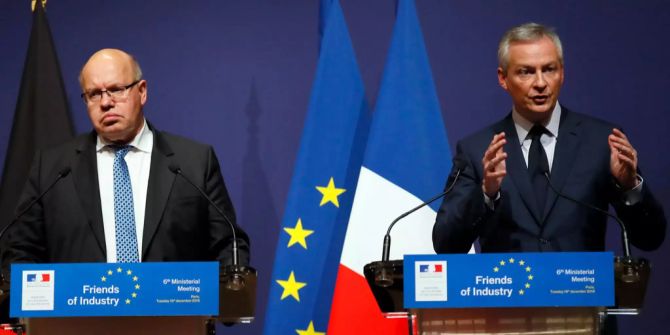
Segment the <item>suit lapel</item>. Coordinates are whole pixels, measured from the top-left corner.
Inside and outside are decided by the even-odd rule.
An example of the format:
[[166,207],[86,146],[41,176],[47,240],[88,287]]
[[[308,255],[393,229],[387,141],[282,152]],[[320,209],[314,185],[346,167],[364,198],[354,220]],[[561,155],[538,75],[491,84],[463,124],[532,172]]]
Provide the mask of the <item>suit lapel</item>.
[[529,179],[527,166],[525,162],[514,123],[511,114],[503,121],[503,131],[505,131],[507,142],[505,149],[508,155],[506,162],[507,166],[508,175],[515,185],[524,204],[535,220],[538,225],[541,223],[541,217],[536,208],[533,188]]
[[147,251],[156,232],[163,214],[176,175],[169,170],[170,160],[173,154],[172,150],[161,133],[149,124],[154,136],[154,143],[151,158],[151,162],[147,194],[142,247],[142,258],[145,258]]
[[[580,121],[566,108],[562,108],[562,113],[559,128],[559,132],[555,149],[551,173],[551,182],[557,190],[561,191],[572,169],[580,139],[578,130],[579,130]],[[554,206],[558,195],[550,189],[544,209],[543,218],[546,219]]]
[[97,160],[95,148],[96,138],[95,131],[88,135],[90,136],[83,137],[77,146],[75,159],[72,164],[72,176],[79,199],[86,214],[88,219],[88,223],[103,254],[106,258],[106,246],[104,234],[104,228],[102,219],[102,215],[97,168]]

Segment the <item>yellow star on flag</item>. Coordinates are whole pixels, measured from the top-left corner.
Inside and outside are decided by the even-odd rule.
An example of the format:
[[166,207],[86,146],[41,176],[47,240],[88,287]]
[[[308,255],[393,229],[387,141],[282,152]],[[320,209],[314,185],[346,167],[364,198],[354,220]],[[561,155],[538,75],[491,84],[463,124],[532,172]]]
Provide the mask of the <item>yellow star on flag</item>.
[[131,279],[134,281],[138,281],[138,277],[136,276],[135,276]]
[[523,260],[522,260],[518,263],[520,266],[524,266],[525,265],[525,261]]
[[530,288],[530,284],[528,283],[526,283],[525,286],[525,288]]
[[533,280],[534,276],[533,278],[533,275],[529,275],[528,278],[529,280]]
[[136,284],[135,287],[136,290],[139,290],[140,289],[140,285],[138,284]]
[[515,259],[513,258],[511,258],[507,261],[511,264],[515,262]]
[[296,301],[300,302],[299,293],[300,289],[307,285],[306,283],[302,282],[298,282],[295,280],[295,276],[292,270],[287,280],[275,280],[284,289],[281,296],[280,301],[291,295]]
[[102,276],[101,279],[102,282],[106,282],[107,278],[104,276]]
[[296,333],[299,335],[324,335],[327,333],[323,332],[319,332],[315,331],[313,324],[313,320],[312,322],[311,320],[306,330],[298,330],[297,328]]
[[127,275],[131,275],[132,273],[132,271],[131,270],[127,270]]
[[320,207],[329,202],[333,203],[335,206],[339,208],[338,196],[345,192],[347,190],[340,188],[336,188],[335,186],[333,177],[331,177],[327,186],[326,187],[320,186],[316,186],[316,188],[323,196],[321,200]]
[[113,271],[112,270],[108,270],[107,274],[111,276],[112,274],[113,276]]
[[126,304],[130,304],[131,303],[130,299],[126,299],[125,302]]
[[498,267],[494,267],[493,270],[494,272],[498,272],[499,270],[499,268]]
[[524,295],[524,293],[525,293],[523,289],[520,289],[519,291],[519,295]]
[[118,273],[121,273],[122,272],[122,268],[120,267],[118,267],[117,270]]
[[506,264],[504,260],[501,260],[499,264],[502,266],[504,266]]
[[290,239],[287,247],[290,247],[298,242],[304,249],[307,249],[306,241],[306,237],[313,234],[314,230],[309,230],[303,229],[302,223],[300,218],[299,218],[294,228],[289,228],[287,227],[283,229],[290,235]]
[[529,266],[525,268],[526,272],[530,272],[531,270],[531,266],[530,268]]
[[137,293],[134,292],[130,295],[134,298],[138,297],[137,296]]

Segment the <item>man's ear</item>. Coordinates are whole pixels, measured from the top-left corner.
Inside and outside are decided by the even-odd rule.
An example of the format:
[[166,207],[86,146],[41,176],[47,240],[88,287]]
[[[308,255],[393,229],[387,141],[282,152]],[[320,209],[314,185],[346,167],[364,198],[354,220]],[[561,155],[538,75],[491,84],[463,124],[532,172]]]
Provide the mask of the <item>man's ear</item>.
[[147,97],[147,84],[146,80],[142,79],[138,84],[138,90],[140,94],[141,98],[141,100],[140,101],[142,106],[146,103]]
[[501,87],[505,90],[507,91],[508,89],[506,81],[506,77],[507,78],[506,74],[501,67],[498,67],[497,70],[498,82]]

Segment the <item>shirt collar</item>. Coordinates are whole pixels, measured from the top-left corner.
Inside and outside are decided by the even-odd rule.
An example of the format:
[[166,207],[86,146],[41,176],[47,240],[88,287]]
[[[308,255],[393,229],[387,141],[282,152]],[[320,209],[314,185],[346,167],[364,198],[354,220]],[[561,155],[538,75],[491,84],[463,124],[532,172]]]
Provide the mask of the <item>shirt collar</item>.
[[[534,125],[535,124],[525,118],[513,108],[512,112],[512,116],[517,134],[518,135],[519,143],[523,143],[526,139],[529,132]],[[561,113],[562,111],[559,103],[557,102],[553,110],[549,119],[546,124],[542,124],[547,130],[550,133],[549,136],[556,137],[557,139],[558,135]]]
[[[146,119],[143,120],[143,125],[140,131],[131,142],[127,144],[137,150],[145,152],[151,152],[151,142],[148,140],[151,135],[151,131],[147,124]],[[114,144],[104,140],[100,135],[98,135],[96,145],[96,152],[99,152],[103,150]]]

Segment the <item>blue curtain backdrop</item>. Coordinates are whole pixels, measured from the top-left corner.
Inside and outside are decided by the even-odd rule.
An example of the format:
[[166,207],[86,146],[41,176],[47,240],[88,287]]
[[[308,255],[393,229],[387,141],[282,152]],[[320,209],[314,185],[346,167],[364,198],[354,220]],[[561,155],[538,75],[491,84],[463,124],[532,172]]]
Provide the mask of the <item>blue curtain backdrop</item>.
[[[90,128],[77,83],[78,70],[92,52],[104,47],[117,47],[131,52],[139,59],[149,83],[148,117],[157,127],[212,144],[220,157],[222,169],[242,226],[251,234],[254,265],[261,271],[257,321],[252,325],[225,329],[225,334],[260,334],[275,247],[304,122],[319,51],[319,2],[314,0],[144,1],[90,1],[48,1],[47,11],[77,132],[84,132]],[[669,155],[665,153],[670,124],[670,108],[666,98],[670,79],[670,46],[667,35],[670,31],[670,3],[662,0],[636,1],[621,0],[607,1],[498,1],[476,0],[469,1],[415,0],[450,143],[503,116],[510,108],[510,99],[496,83],[496,51],[498,39],[508,27],[532,20],[556,27],[564,42],[566,78],[560,101],[571,109],[622,124],[636,147],[645,176],[670,213]],[[374,107],[394,20],[395,2],[386,0],[341,0],[369,101]],[[31,17],[29,1],[0,0],[0,162],[4,161],[30,31]],[[665,305],[670,295],[663,285],[670,280],[670,242],[657,252],[639,253],[656,263],[644,315],[620,318],[622,333],[657,333],[670,315]],[[608,244],[617,251],[618,230],[612,225]]]

